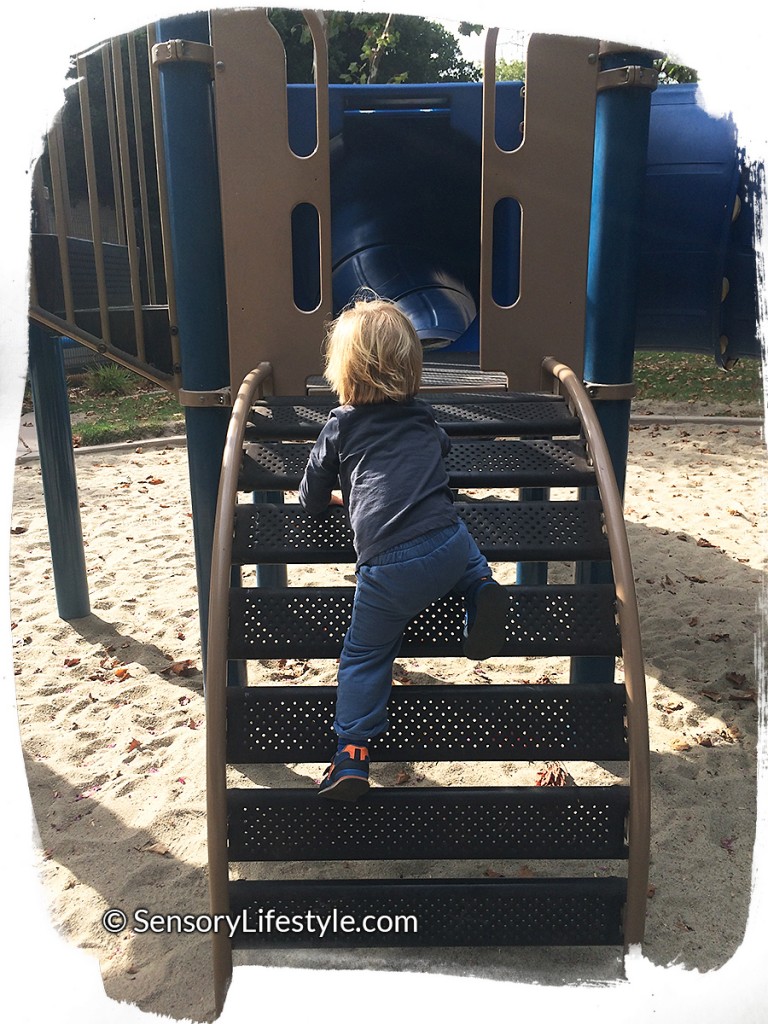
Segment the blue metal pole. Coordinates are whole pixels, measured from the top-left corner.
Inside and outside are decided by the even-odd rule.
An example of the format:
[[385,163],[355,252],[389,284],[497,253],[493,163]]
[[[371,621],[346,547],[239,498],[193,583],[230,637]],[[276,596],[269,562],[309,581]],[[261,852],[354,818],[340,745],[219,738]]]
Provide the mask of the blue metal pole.
[[[202,62],[184,60],[159,64],[160,95],[166,163],[166,176],[177,315],[181,358],[181,373],[184,390],[216,390],[229,385],[229,370],[224,263],[210,67]],[[203,661],[206,655],[211,559],[218,482],[230,413],[226,407],[186,407],[185,413]],[[162,20],[157,23],[157,42],[177,39],[210,44],[209,15],[202,13]]]
[[29,331],[29,370],[46,510],[58,614],[64,620],[81,618],[90,614],[90,608],[76,476],[69,406],[61,344],[58,338],[51,337],[37,325],[31,324]]
[[[588,383],[608,385],[629,384],[633,378],[637,281],[652,87],[655,79],[651,69],[656,54],[645,51],[618,51],[613,48],[601,55],[601,72],[635,68],[644,70],[619,72],[614,82],[600,91],[597,100],[584,359],[584,378]],[[610,399],[595,401],[596,412],[604,433],[621,494],[624,490],[629,434],[630,399]],[[572,658],[571,682],[612,682],[615,676],[613,658]],[[610,563],[581,563],[577,572],[577,582],[612,582]]]
[[[548,578],[548,562],[522,562],[517,564],[516,579],[518,585],[546,585]],[[550,488],[520,488],[520,501],[548,501],[550,497]]]
[[[287,565],[275,563],[276,564],[260,564],[256,566],[256,586],[265,587],[287,587]],[[252,497],[253,504],[284,504],[284,492],[253,492]]]

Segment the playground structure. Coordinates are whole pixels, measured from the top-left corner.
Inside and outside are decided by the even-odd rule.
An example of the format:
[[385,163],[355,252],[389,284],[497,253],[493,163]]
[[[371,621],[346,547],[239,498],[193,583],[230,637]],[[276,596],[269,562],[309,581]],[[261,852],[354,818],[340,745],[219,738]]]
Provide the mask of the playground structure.
[[[653,55],[592,40],[533,37],[524,86],[328,87],[321,19],[306,13],[315,46],[317,86],[285,88],[283,47],[263,11],[221,11],[163,22],[149,31],[156,152],[160,169],[161,270],[150,209],[141,142],[138,56],[132,36],[78,60],[92,238],[71,236],[64,131],[53,126],[44,177],[56,210],[54,230],[33,236],[30,360],[60,615],[75,619],[89,610],[60,356],[40,328],[74,338],[173,390],[185,407],[206,670],[211,911],[236,913],[269,904],[288,914],[315,909],[419,914],[418,945],[631,944],[642,941],[647,876],[649,797],[642,651],[621,504],[634,346],[661,345],[669,316],[687,347],[708,349],[721,364],[754,353],[754,253],[750,265],[749,200],[730,123],[707,132],[689,89],[658,105],[662,121],[689,107],[715,172],[699,175],[698,219],[670,198],[671,164],[689,164],[678,128],[669,131],[682,155],[652,141]],[[351,604],[350,590],[285,587],[287,562],[352,561],[348,527],[340,510],[317,525],[281,496],[297,486],[310,444],[333,402],[319,372],[323,324],[360,284],[390,295],[410,313],[428,349],[425,396],[455,440],[448,467],[453,486],[518,491],[521,500],[459,505],[488,558],[518,563],[506,654],[569,654],[573,664],[571,686],[413,687],[393,694],[393,729],[374,759],[628,759],[631,784],[598,790],[377,790],[354,813],[319,805],[311,791],[226,790],[226,763],[318,761],[330,755],[332,689],[242,686],[247,658],[336,657]],[[229,862],[272,859],[459,858],[497,856],[627,860],[626,877],[270,884],[229,881]],[[102,241],[98,172],[90,133],[88,61],[102,61],[119,169],[112,188],[123,199],[114,242]],[[454,656],[460,652],[460,610],[446,601],[412,625],[403,653]],[[229,941],[215,936],[218,1005],[232,969]],[[547,561],[575,561],[573,585],[548,585]],[[641,201],[647,180],[664,214],[655,222]],[[239,567],[256,563],[258,587],[239,587]],[[550,488],[578,489],[577,500],[550,500]],[[494,34],[489,34],[485,81],[493,81]],[[706,244],[690,235],[692,222],[706,225]],[[624,683],[614,682],[614,662],[623,656]],[[437,222],[453,196],[456,215]],[[673,241],[659,246],[661,222]]]

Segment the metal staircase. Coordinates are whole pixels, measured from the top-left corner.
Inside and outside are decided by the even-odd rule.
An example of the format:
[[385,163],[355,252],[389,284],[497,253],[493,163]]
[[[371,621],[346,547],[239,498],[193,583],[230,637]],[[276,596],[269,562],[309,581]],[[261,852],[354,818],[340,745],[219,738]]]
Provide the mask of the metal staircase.
[[[632,573],[618,491],[600,429],[582,385],[568,368],[548,358],[543,367],[563,394],[423,394],[454,442],[446,464],[452,487],[498,490],[538,487],[565,489],[568,500],[458,502],[458,509],[487,557],[496,562],[611,560],[614,584],[512,586],[507,642],[501,656],[578,655],[622,656],[624,683],[586,685],[419,685],[393,688],[389,709],[390,730],[371,747],[372,761],[629,761],[629,786],[588,787],[376,788],[354,806],[319,800],[314,789],[227,789],[226,765],[323,762],[333,756],[333,686],[227,686],[227,660],[338,657],[354,594],[351,587],[232,587],[233,565],[355,561],[345,510],[333,507],[323,519],[311,518],[297,504],[237,502],[241,492],[294,490],[299,482],[314,438],[335,402],[327,393],[298,398],[263,398],[272,368],[266,363],[247,376],[234,405],[222,472],[213,563],[207,672],[208,804],[211,912],[237,916],[241,924],[231,941],[221,931],[213,937],[218,1006],[222,1005],[231,971],[231,947],[538,945],[624,945],[642,941],[648,873],[648,743],[643,666]],[[479,857],[617,861],[614,877],[495,878],[257,881],[230,880],[231,861],[454,860]],[[412,621],[403,637],[404,657],[461,657],[462,606],[448,596]],[[418,928],[405,934],[262,930],[255,925],[265,910],[288,915],[415,916]],[[600,498],[570,499],[571,490],[586,487]]]

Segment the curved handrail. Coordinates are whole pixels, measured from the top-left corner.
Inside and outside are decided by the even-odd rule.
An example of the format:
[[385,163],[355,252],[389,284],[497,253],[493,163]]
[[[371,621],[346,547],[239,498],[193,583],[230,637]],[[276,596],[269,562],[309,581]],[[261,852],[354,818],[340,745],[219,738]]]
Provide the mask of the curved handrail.
[[593,465],[603,506],[605,527],[611,556],[622,645],[627,705],[630,787],[627,898],[624,927],[626,947],[642,942],[645,921],[650,853],[650,779],[648,721],[645,672],[641,641],[640,624],[631,559],[624,521],[623,507],[609,451],[597,416],[582,383],[572,369],[550,356],[543,359],[542,368],[557,381],[582,425],[585,439]]
[[[263,362],[244,378],[234,402],[224,448],[217,501],[212,550],[205,681],[206,721],[207,828],[210,909],[212,915],[229,913],[227,826],[226,751],[226,689],[229,594],[235,508],[245,432],[254,398],[272,374],[271,363]],[[215,1000],[218,1013],[222,1009],[232,970],[231,945],[224,928],[213,931],[213,965]]]

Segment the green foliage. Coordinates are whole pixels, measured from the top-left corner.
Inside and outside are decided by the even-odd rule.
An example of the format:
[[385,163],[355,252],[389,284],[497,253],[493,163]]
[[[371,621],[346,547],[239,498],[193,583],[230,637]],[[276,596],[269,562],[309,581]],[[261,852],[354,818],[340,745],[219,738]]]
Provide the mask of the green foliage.
[[503,58],[498,58],[496,65],[496,81],[525,81],[525,76],[526,66],[524,60],[516,60],[508,61]]
[[654,62],[654,66],[659,70],[659,84],[686,84],[698,82],[698,75],[697,71],[691,68],[673,61],[668,55]]
[[[441,25],[417,16],[338,12],[325,12],[329,57],[329,82],[334,83],[418,83],[444,81],[476,81],[480,76],[479,68],[462,57],[458,40]],[[270,19],[282,38],[286,50],[288,82],[309,83],[313,81],[312,71],[313,49],[309,31],[300,12],[286,9],[270,10]]]
[[108,363],[91,369],[87,375],[86,388],[94,394],[104,396],[110,395],[114,396],[130,394],[134,386],[134,375],[124,368],[116,364]]
[[[358,84],[375,83],[378,79],[380,64],[384,56],[392,54],[396,51],[400,40],[400,32],[391,28],[394,15],[390,14],[383,24],[380,20],[370,23],[361,23],[364,34],[360,50],[359,60],[350,62],[347,72],[340,75],[341,81]],[[402,81],[407,77],[407,72],[396,76],[395,80]]]

